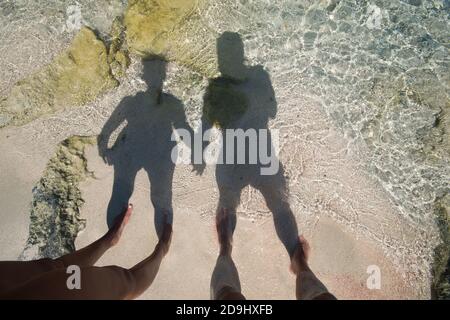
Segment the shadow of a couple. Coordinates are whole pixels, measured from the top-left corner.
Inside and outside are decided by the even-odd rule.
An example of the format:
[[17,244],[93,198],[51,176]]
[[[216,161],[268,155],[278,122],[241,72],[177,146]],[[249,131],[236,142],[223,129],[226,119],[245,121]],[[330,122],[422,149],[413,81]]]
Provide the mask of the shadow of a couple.
[[[173,218],[172,201],[172,182],[175,165],[171,158],[172,149],[177,145],[171,138],[173,129],[183,128],[194,134],[186,119],[183,103],[175,97],[162,91],[166,73],[166,61],[156,60],[143,61],[143,80],[148,84],[148,90],[123,99],[106,122],[98,139],[98,145],[100,154],[106,162],[114,166],[114,181],[112,193],[107,212],[107,222],[109,227],[128,203],[133,192],[135,179],[138,171],[144,168],[149,178],[151,187],[150,198],[155,210],[154,221],[157,234],[161,235],[165,214],[169,215],[170,224]],[[272,150],[272,139],[268,126],[269,119],[276,117],[277,105],[269,74],[260,66],[247,67],[244,63],[244,49],[242,40],[239,34],[225,31],[217,40],[217,53],[221,76],[210,81],[204,97],[204,105],[203,130],[215,124],[221,127],[223,146],[227,145],[227,137],[224,133],[224,129],[256,129],[257,138],[261,138],[259,129],[266,129],[266,149]],[[216,164],[216,179],[220,194],[218,209],[226,208],[230,211],[233,231],[236,224],[236,209],[239,204],[241,192],[244,187],[250,185],[260,191],[273,215],[276,233],[291,256],[298,243],[298,234],[297,225],[288,201],[288,190],[281,163],[275,175],[261,175],[262,165],[259,161],[255,164]],[[112,147],[108,149],[108,143],[113,132],[126,120],[126,125],[119,134]],[[246,161],[250,156],[250,147],[247,140],[245,153]],[[222,154],[225,160],[227,151],[223,147]],[[201,173],[203,169],[193,166]]]

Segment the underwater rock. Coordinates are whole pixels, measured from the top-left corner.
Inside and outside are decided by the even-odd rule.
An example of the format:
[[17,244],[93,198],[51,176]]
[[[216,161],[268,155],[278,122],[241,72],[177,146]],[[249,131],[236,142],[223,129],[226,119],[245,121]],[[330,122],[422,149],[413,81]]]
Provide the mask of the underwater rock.
[[[10,121],[12,117],[13,116],[6,114],[2,114],[1,112],[1,108],[0,110],[0,128],[7,125]],[[1,106],[1,101],[0,104]]]
[[108,61],[110,65],[112,73],[117,80],[123,77],[130,64],[130,60],[128,52],[124,45],[125,39],[123,22],[121,17],[116,17],[113,22],[111,28],[110,35],[111,39],[111,43],[109,48]]
[[414,6],[418,6],[422,5],[422,0],[402,0],[402,2],[404,2]]
[[211,124],[225,129],[232,121],[236,120],[245,113],[248,108],[248,100],[244,93],[240,92],[234,87],[235,81],[224,78],[217,78],[211,80],[204,97],[204,114],[206,118]]
[[217,68],[215,43],[215,35],[203,24],[200,12],[206,2],[205,0],[130,0],[124,16],[124,25],[126,29],[126,39],[130,51],[144,58],[155,56],[162,56],[169,60],[173,60],[198,72],[208,77],[212,77],[217,74]]
[[319,28],[321,24],[322,24],[327,21],[327,15],[326,11],[317,9],[315,8],[311,8],[313,9],[308,10],[305,17],[305,21],[311,28],[315,30]]
[[196,5],[197,1],[187,0],[131,0],[126,11],[124,18],[124,22],[127,29],[127,38],[129,46],[133,51],[142,55],[164,55],[168,50],[171,33],[173,29],[192,13]]
[[425,145],[433,147],[432,153],[438,158],[448,161],[450,157],[450,100],[444,88],[445,83],[442,83],[430,69],[423,69],[421,70],[414,70],[407,72],[406,82],[408,87],[417,94],[417,103],[421,104],[429,109],[434,110],[437,115],[433,128],[429,133],[426,140],[424,141]]
[[87,161],[84,156],[85,147],[96,142],[94,137],[73,136],[60,143],[53,157],[49,161],[42,177],[33,189],[33,199],[31,205],[29,235],[26,246],[19,259],[24,260],[42,258],[55,258],[75,250],[74,242],[77,235],[85,227],[85,221],[80,218],[80,209],[84,202],[78,184],[91,175],[87,168]]
[[437,224],[439,228],[442,242],[435,250],[435,259],[433,267],[433,272],[434,280],[432,286],[434,298],[443,299],[450,299],[450,194],[447,194],[446,196],[438,200],[435,205],[436,209]]
[[108,60],[108,53],[105,45],[90,28],[83,27],[75,37],[67,50],[55,58],[53,62],[29,77],[18,82],[12,89],[7,98],[0,103],[0,115],[11,118],[8,124],[21,125],[31,121],[44,114],[52,113],[59,109],[70,106],[79,106],[90,102],[100,94],[118,85],[118,81],[113,77]]

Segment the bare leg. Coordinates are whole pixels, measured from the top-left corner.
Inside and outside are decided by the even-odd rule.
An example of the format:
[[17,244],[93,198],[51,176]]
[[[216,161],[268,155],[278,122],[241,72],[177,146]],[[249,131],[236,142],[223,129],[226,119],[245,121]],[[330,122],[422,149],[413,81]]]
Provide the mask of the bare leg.
[[47,272],[59,269],[64,269],[71,265],[77,265],[81,267],[93,266],[97,260],[112,246],[116,245],[119,240],[123,230],[128,221],[132,211],[131,205],[124,213],[117,218],[114,225],[104,236],[88,246],[82,249],[56,259],[43,259],[31,261],[4,261],[0,262],[0,273],[5,276],[0,277],[0,293],[8,291],[26,282]]
[[146,259],[136,265],[132,268],[130,270],[135,282],[135,286],[133,291],[130,298],[136,298],[148,289],[152,283],[156,276],[163,258],[168,252],[170,246],[172,234],[172,224],[166,223],[161,237],[153,253]]
[[66,267],[70,265],[77,265],[80,267],[84,267],[93,266],[107,250],[118,243],[124,228],[128,222],[132,213],[133,207],[131,203],[128,207],[120,216],[116,217],[113,227],[102,237],[86,247],[74,252],[61,257],[55,260],[62,262],[63,266]]
[[133,280],[128,270],[114,266],[106,267],[89,267],[81,269],[81,289],[77,289],[69,290],[66,283],[70,275],[67,274],[65,269],[59,269],[48,272],[41,275],[12,290],[0,295],[0,299],[31,299],[29,300],[48,299],[126,299],[133,290],[134,286]]
[[45,273],[63,267],[61,263],[51,259],[46,258],[38,260],[30,261],[0,261],[0,294],[10,290],[22,284],[27,281]]
[[220,251],[211,280],[211,298],[218,300],[245,300],[245,297],[242,295],[241,290],[239,275],[231,256],[232,246],[233,223],[227,209],[219,209],[216,216],[216,225],[220,247]]
[[172,232],[171,225],[167,224],[163,234],[153,253],[146,259],[129,270],[117,266],[99,267],[87,267],[81,269],[81,289],[77,289],[69,290],[66,283],[69,276],[64,269],[60,269],[48,272],[6,293],[0,295],[0,299],[132,299],[137,297],[143,293],[151,284],[155,278],[163,257],[168,252]]
[[330,294],[324,284],[318,279],[309,267],[307,263],[310,251],[310,245],[302,235],[299,239],[299,244],[293,255],[291,267],[293,272],[296,274],[296,297],[300,300],[337,300],[331,293]]

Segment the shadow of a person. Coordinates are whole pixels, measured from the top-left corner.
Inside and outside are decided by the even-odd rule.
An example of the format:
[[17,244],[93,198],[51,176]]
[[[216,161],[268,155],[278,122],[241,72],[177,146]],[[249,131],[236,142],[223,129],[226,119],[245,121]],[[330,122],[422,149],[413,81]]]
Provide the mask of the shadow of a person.
[[[233,232],[236,224],[236,209],[239,204],[242,189],[249,185],[261,192],[268,207],[272,211],[276,232],[291,257],[298,244],[298,234],[297,223],[289,205],[288,188],[281,163],[277,162],[277,170],[271,174],[263,175],[261,170],[267,163],[262,164],[260,156],[253,164],[249,161],[261,147],[272,151],[271,158],[275,157],[271,132],[268,128],[268,120],[276,116],[277,110],[277,103],[269,75],[261,65],[247,67],[244,63],[244,49],[242,39],[238,33],[226,32],[217,39],[217,48],[219,67],[221,76],[210,81],[204,97],[204,121],[221,128],[223,146],[219,158],[223,159],[223,164],[217,163],[216,168],[216,178],[220,194],[218,206],[218,211],[224,208],[230,213],[230,227]],[[238,149],[234,140],[234,161],[230,164],[227,159],[231,140],[236,138],[225,133],[226,129],[241,130],[245,131],[254,129],[259,143],[257,148],[249,143],[250,139],[246,139],[245,150]],[[239,152],[245,152],[245,164],[238,164]]]
[[[150,196],[155,212],[154,221],[157,234],[160,236],[163,229],[164,215],[168,215],[168,222],[172,223],[173,216],[172,203],[172,181],[175,165],[171,158],[171,152],[178,142],[170,140],[174,128],[182,128],[192,132],[191,128],[187,123],[182,102],[175,97],[162,91],[166,73],[166,62],[158,59],[143,61],[143,73],[142,78],[148,86],[148,91],[140,92],[133,96],[125,97],[116,108],[105,124],[98,138],[98,147],[100,155],[106,163],[114,166],[114,181],[112,193],[107,212],[107,223],[110,228],[116,218],[127,205],[133,192],[136,175],[139,170],[144,169],[149,177],[151,189]],[[126,120],[126,125],[119,134],[112,147],[108,149],[108,143],[112,134]]]

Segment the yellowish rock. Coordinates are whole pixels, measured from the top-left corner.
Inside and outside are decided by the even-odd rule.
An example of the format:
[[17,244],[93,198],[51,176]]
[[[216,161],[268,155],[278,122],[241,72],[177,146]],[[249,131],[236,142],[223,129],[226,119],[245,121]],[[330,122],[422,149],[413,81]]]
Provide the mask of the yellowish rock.
[[92,173],[88,171],[85,155],[85,147],[96,143],[96,137],[72,136],[59,143],[56,148],[56,152],[49,161],[41,179],[36,184],[33,190],[33,198],[31,205],[29,236],[24,250],[22,254],[22,258],[40,258],[44,257],[55,258],[75,250],[74,242],[77,235],[85,226],[85,220],[81,218],[80,212],[84,202],[79,185],[83,181],[92,176]]
[[197,0],[131,0],[125,14],[124,21],[127,31],[127,38],[128,44],[133,51],[141,55],[164,55],[168,50],[170,45],[168,40],[174,28],[191,14],[197,3]]
[[[124,25],[126,29],[126,39],[130,51],[144,58],[155,56],[162,56],[169,60],[173,60],[198,72],[208,77],[212,77],[217,74],[217,63],[215,55],[216,36],[202,24],[201,11],[207,1],[203,0],[130,0],[124,16]],[[203,39],[200,41],[193,41],[193,39]]]
[[105,45],[90,28],[83,27],[75,37],[70,47],[50,64],[29,77],[20,81],[15,85],[6,99],[1,102],[0,113],[9,121],[4,121],[3,125],[8,124],[21,125],[31,121],[44,114],[52,113],[59,109],[67,107],[83,105],[91,101],[100,94],[118,85],[118,81],[113,77],[108,60],[108,52]]
[[124,28],[123,24],[122,17],[116,17],[112,24],[111,31],[110,30],[111,41],[109,49],[108,61],[110,65],[112,73],[117,80],[125,76],[126,71],[130,64],[130,60],[128,52],[125,48],[124,43]]

